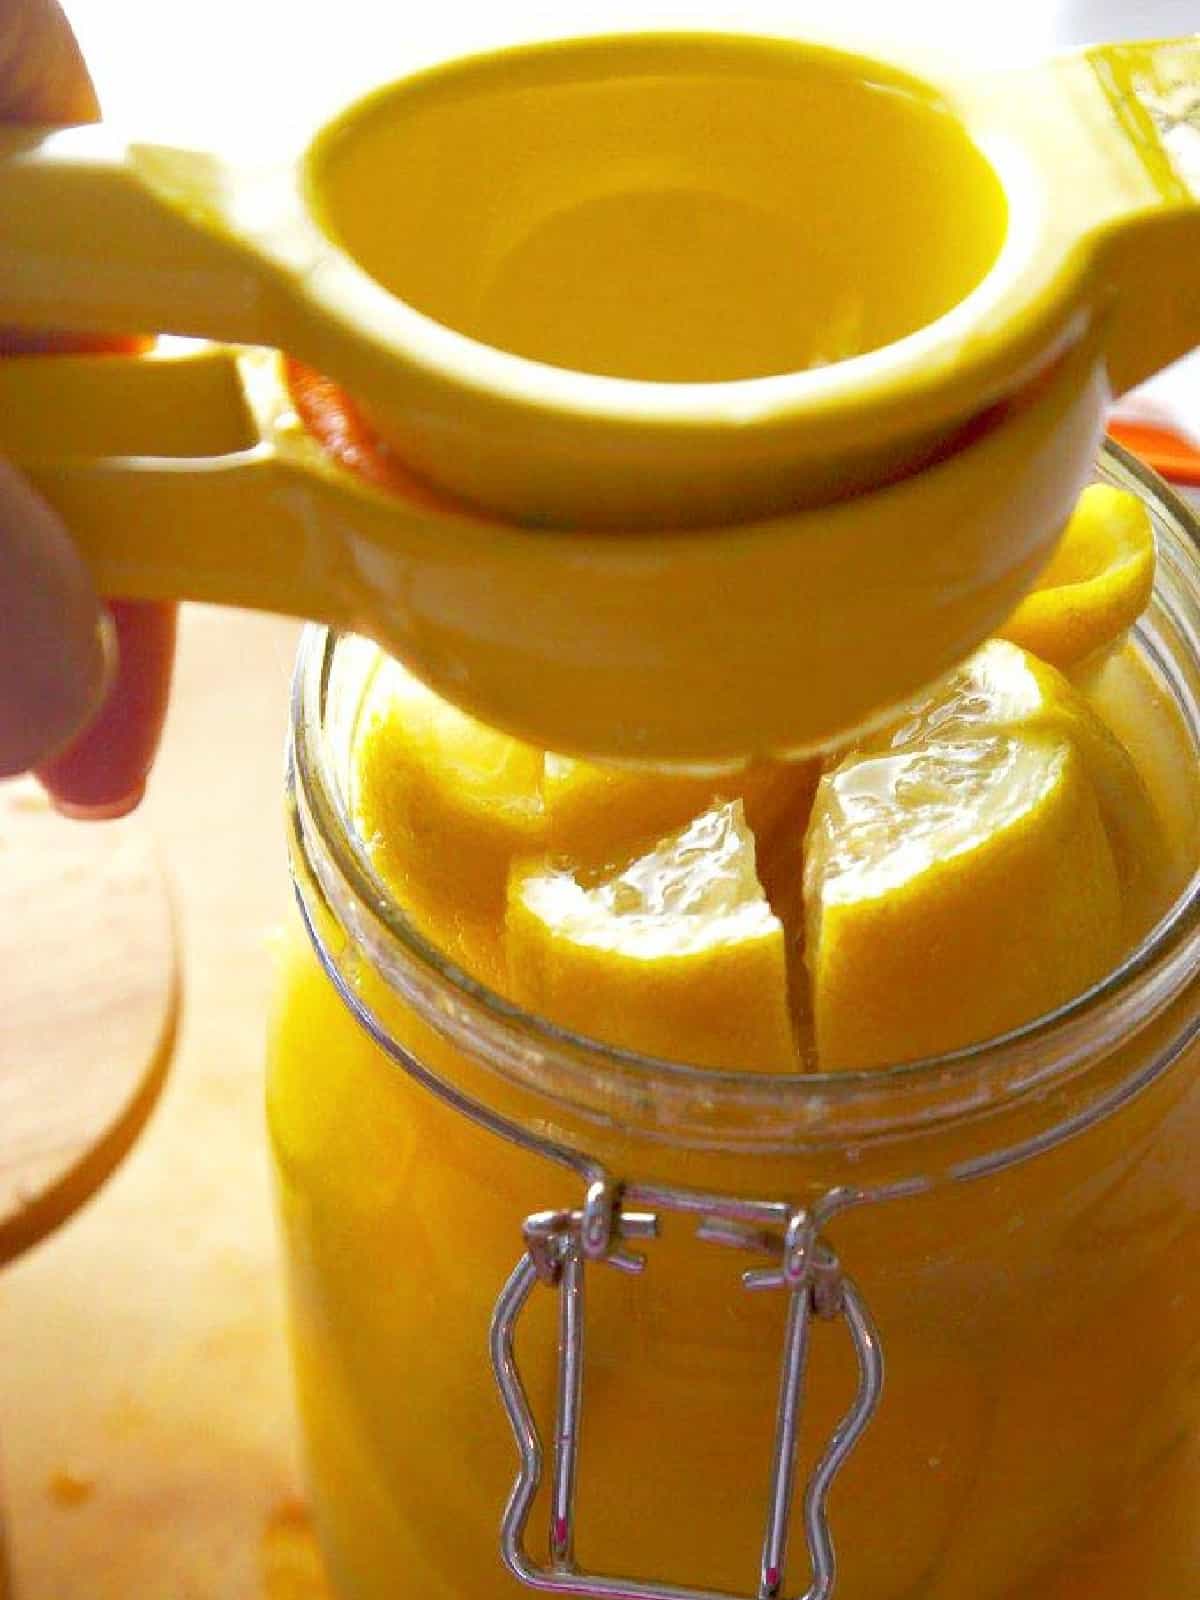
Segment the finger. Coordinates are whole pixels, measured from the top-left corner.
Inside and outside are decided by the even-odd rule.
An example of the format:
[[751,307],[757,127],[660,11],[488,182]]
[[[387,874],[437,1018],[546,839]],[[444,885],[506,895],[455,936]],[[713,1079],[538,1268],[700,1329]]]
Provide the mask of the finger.
[[[111,622],[107,612],[96,610],[101,639],[116,640],[116,662],[112,650],[101,662],[115,678],[103,710],[65,749],[58,734],[41,742],[27,734],[25,745],[43,744],[32,759],[42,762],[38,772],[59,808],[80,815],[115,815],[132,808],[140,798],[161,731],[171,673],[175,630],[175,608],[113,602]],[[0,0],[0,121],[88,122],[99,116],[98,99],[74,36],[57,0]],[[0,353],[57,352],[73,349],[136,349],[143,341],[135,339],[96,339],[68,334],[0,328]],[[41,527],[47,518],[57,528],[55,558],[61,569],[76,563],[76,580],[83,570],[55,518],[41,506]],[[64,710],[58,721],[72,734],[103,699],[103,687],[82,717],[72,720]],[[1,682],[23,683],[0,655]],[[16,715],[27,730],[27,706]],[[58,613],[63,626],[72,620],[67,613]],[[24,690],[17,688],[13,699],[24,701]],[[66,673],[70,652],[60,661]]]
[[18,122],[88,122],[100,115],[96,95],[76,40],[56,0],[4,0],[0,7],[0,119]]
[[61,748],[98,709],[111,677],[113,645],[87,571],[60,521],[11,468],[0,460],[0,777],[21,772]]
[[126,814],[140,802],[162,731],[171,677],[176,629],[176,606],[113,600],[110,605],[118,642],[116,680],[101,710],[85,731],[54,759],[38,768],[38,776],[58,808],[70,816],[108,818]]
[[[91,122],[99,117],[96,93],[74,35],[56,0],[0,0],[0,122]],[[0,354],[49,353],[136,348],[139,341],[108,339],[96,336],[0,327]]]
[[[88,574],[60,521],[7,466],[0,462],[0,774],[16,773],[61,747],[97,709],[111,675],[111,640]],[[98,112],[94,90],[71,30],[55,0],[0,0],[0,120],[93,120]],[[20,336],[21,347],[30,348],[33,336]],[[12,347],[0,329],[0,349]]]

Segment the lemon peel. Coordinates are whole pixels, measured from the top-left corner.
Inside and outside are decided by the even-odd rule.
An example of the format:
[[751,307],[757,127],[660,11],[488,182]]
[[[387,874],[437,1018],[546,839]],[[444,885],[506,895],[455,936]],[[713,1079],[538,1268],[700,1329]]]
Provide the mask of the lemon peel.
[[510,876],[506,925],[510,992],[515,1000],[573,1031],[619,1047],[702,1066],[765,1071],[798,1070],[789,1009],[783,927],[766,900],[756,874],[754,842],[740,800],[714,806],[616,873],[594,873],[544,857],[515,862]]
[[998,636],[1037,654],[1045,663],[1068,668],[1116,644],[1136,621],[1150,600],[1155,574],[1155,539],[1149,513],[1137,495],[1098,483],[1083,490],[1052,559],[1035,586],[998,631]]

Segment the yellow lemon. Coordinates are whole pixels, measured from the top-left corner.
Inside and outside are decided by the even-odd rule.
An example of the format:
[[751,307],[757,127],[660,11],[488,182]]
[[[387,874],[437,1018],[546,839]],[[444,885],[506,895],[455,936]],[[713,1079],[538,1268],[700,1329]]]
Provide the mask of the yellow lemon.
[[380,668],[362,711],[363,730],[356,743],[353,803],[356,827],[370,851],[375,868],[428,937],[486,981],[496,977],[508,868],[514,855],[539,848],[543,836],[542,753],[465,715],[433,693],[396,663],[387,660]]
[[1148,603],[1153,585],[1155,565],[1154,533],[1148,512],[1138,496],[1104,485],[1093,485],[1083,491],[1048,567],[1044,570],[1035,589],[1024,598],[999,632],[1000,636],[1036,653],[1045,661],[1060,667],[1071,666],[1116,642],[1131,627]]
[[1122,890],[1125,938],[1131,944],[1147,929],[1152,909],[1160,902],[1166,867],[1166,840],[1147,787],[1124,745],[1063,673],[1007,641],[991,640],[871,746],[895,750],[1004,733],[1025,737],[1039,732],[1074,745],[1082,756],[1114,855]]
[[852,757],[821,781],[810,827],[805,870],[806,944],[818,1065],[824,1070],[865,1069],[951,1050],[1004,1032],[1080,994],[1111,967],[1121,947],[1121,897],[1117,871],[1085,762],[1071,742],[1039,732]]
[[798,1070],[788,1005],[784,933],[761,888],[755,871],[755,845],[739,800],[714,806],[617,873],[590,874],[547,857],[515,863],[509,883],[506,935],[512,998],[571,1030],[620,1047],[700,1065],[770,1071]]
[[1078,994],[1103,975],[1144,930],[1160,897],[1166,869],[1165,835],[1143,781],[1122,744],[1062,674],[1009,642],[991,641],[891,728],[858,747],[821,781],[807,838],[804,877],[805,947],[818,1065],[831,1069],[874,1066],[971,1044],[1030,1020]]

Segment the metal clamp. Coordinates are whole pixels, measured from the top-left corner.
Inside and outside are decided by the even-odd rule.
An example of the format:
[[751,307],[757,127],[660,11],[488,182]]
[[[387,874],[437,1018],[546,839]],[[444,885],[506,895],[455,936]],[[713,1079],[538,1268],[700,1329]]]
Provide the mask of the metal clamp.
[[[832,1481],[873,1416],[883,1387],[883,1359],[877,1335],[861,1296],[820,1234],[832,1214],[861,1198],[850,1191],[833,1191],[812,1208],[708,1195],[682,1189],[628,1185],[622,1190],[604,1178],[590,1184],[583,1208],[535,1213],[523,1224],[526,1250],[497,1301],[491,1327],[491,1361],[520,1455],[519,1471],[501,1525],[501,1551],[508,1570],[527,1587],[600,1600],[780,1600],[783,1588],[799,1422],[811,1319],[845,1320],[858,1359],[859,1383],[855,1401],[829,1441],[804,1490],[803,1516],[812,1580],[798,1600],[830,1600],[836,1579],[836,1563],[825,1506]],[[776,1264],[743,1273],[745,1287],[756,1290],[784,1288],[789,1298],[759,1584],[753,1596],[581,1572],[574,1561],[574,1502],[580,1439],[584,1342],[584,1291],[586,1262],[602,1262],[628,1272],[643,1271],[646,1258],[621,1249],[622,1242],[656,1237],[659,1210],[699,1216],[698,1238],[772,1256]],[[543,1445],[514,1358],[514,1333],[522,1311],[538,1282],[558,1289],[560,1309],[559,1357],[548,1565],[532,1562],[523,1547],[528,1517],[542,1477]],[[655,1207],[651,1211],[626,1209],[638,1203]]]

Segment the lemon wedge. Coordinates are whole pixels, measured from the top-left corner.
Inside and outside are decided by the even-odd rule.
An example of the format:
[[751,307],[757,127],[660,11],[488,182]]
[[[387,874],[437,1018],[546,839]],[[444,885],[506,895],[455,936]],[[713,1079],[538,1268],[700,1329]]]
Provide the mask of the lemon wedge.
[[1138,496],[1104,485],[1092,485],[1083,491],[1052,558],[1033,591],[1023,598],[998,635],[1031,651],[1047,662],[1060,667],[1072,666],[1119,641],[1150,601],[1155,569],[1155,541],[1149,514]]
[[1166,839],[1147,786],[1124,745],[1063,673],[1007,641],[991,639],[887,733],[881,742],[885,748],[896,750],[1001,733],[1024,737],[1039,732],[1077,747],[1084,761],[1115,859],[1122,888],[1125,940],[1132,944],[1148,926],[1152,908],[1160,904],[1167,865]]
[[763,893],[755,871],[755,846],[740,800],[714,806],[616,873],[590,874],[550,857],[515,862],[509,882],[506,926],[510,992],[516,1001],[573,1031],[630,1050],[704,1066],[766,1071],[798,1070],[788,1005],[784,934]]
[[810,828],[805,874],[807,932],[805,958],[811,973],[816,1053],[824,1070],[869,1068],[947,1051],[1005,1032],[1084,991],[1110,967],[1121,945],[1121,900],[1117,873],[1084,762],[1074,747],[1039,734],[1019,738],[996,738],[851,760],[821,782]]
[[541,752],[481,723],[446,703],[395,662],[382,663],[362,711],[362,730],[355,744],[354,822],[378,872],[419,927],[450,956],[487,981],[497,977],[502,953],[500,935],[509,865],[514,856],[540,847],[544,831]]
[[805,947],[818,1066],[830,1070],[876,1067],[977,1043],[1027,1022],[1080,994],[1106,973],[1143,928],[1162,871],[1163,841],[1151,801],[1127,752],[1061,674],[1009,643],[992,640],[894,728],[852,752],[821,780],[806,840],[804,875]]

